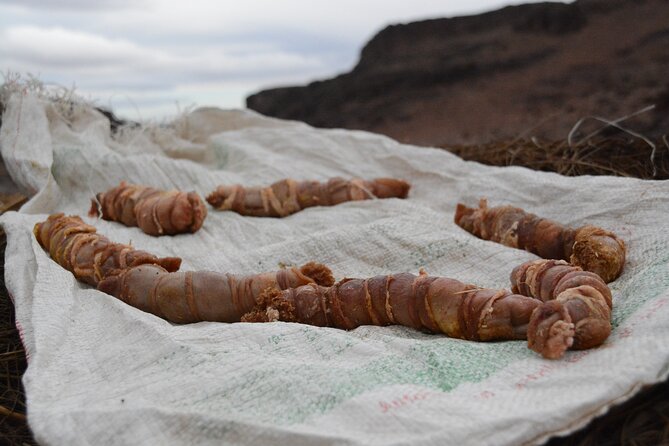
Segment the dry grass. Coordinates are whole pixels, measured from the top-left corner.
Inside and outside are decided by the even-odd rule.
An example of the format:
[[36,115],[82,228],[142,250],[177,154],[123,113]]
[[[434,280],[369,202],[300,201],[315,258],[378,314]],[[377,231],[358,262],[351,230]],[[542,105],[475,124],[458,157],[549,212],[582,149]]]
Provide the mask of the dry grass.
[[[36,444],[26,422],[26,412],[25,395],[21,380],[27,366],[25,351],[23,347],[15,324],[14,307],[7,293],[4,283],[4,264],[0,264],[0,344],[2,348],[0,352],[0,443],[10,446],[32,445]],[[5,234],[0,231],[0,254],[4,258],[6,239]]]
[[541,141],[535,138],[509,141],[497,141],[484,144],[464,146],[443,146],[448,150],[467,160],[479,162],[490,165],[503,166],[516,165],[536,170],[556,172],[566,176],[589,175],[609,175],[660,180],[669,179],[669,143],[666,134],[655,141],[632,136],[626,133],[621,133],[610,137],[594,137],[570,143],[566,140],[560,141]]
[[612,409],[605,415],[594,420],[584,429],[564,438],[554,438],[548,442],[546,446],[614,446],[618,445],[641,446],[648,446],[669,445],[669,380],[663,383],[648,387],[623,404]]

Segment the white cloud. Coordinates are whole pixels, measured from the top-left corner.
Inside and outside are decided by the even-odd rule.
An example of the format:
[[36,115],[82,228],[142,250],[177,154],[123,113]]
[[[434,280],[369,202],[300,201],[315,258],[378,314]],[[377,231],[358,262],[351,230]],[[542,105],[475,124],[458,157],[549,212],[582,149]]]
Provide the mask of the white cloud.
[[41,64],[46,67],[53,66],[68,66],[75,69],[89,66],[93,64],[100,66],[120,64],[136,63],[143,60],[149,55],[152,60],[161,58],[160,54],[149,54],[144,50],[131,42],[123,39],[110,39],[87,33],[59,28],[42,28],[31,26],[20,26],[7,28],[0,36],[0,54],[28,63]]
[[0,4],[4,4],[16,6],[22,9],[43,9],[48,11],[61,10],[96,11],[101,10],[124,9],[129,7],[136,8],[145,4],[145,2],[140,0],[97,0],[93,1],[89,0],[0,0]]
[[408,22],[423,19],[478,13],[514,3],[525,3],[521,0],[454,0],[450,1],[436,0],[389,1],[385,0],[280,0],[213,1],[209,0],[148,0],[147,8],[130,11],[122,15],[105,15],[104,20],[105,25],[126,32],[141,32],[145,30],[167,36],[177,33],[188,35],[193,34],[215,34],[223,36],[238,36],[261,35],[269,30],[281,30],[320,38],[336,39],[342,42],[352,43],[359,48],[364,44],[364,40],[370,37],[388,24]]
[[[160,118],[177,115],[184,110],[199,106],[215,106],[225,108],[241,108],[245,106],[244,99],[248,92],[258,88],[258,84],[251,82],[211,82],[186,85],[180,85],[169,91],[136,91],[131,94],[122,93],[111,90],[93,90],[88,94],[93,98],[97,98],[96,104],[113,110],[117,115],[136,121],[152,118]],[[106,98],[100,101],[99,98]]]
[[297,72],[301,70],[311,70],[320,68],[320,63],[317,59],[266,47],[247,52],[238,51],[228,52],[224,46],[184,47],[185,46],[155,48],[139,45],[124,39],[112,39],[88,33],[57,28],[41,28],[29,26],[10,27],[0,34],[0,59],[10,60],[15,64],[25,69],[52,70],[59,72],[67,71],[78,74],[104,76],[89,83],[110,82],[110,76],[118,76],[115,82],[123,84],[127,79],[132,85],[139,78],[162,85],[183,82],[230,78],[245,76],[258,79],[266,79],[270,76]]
[[243,107],[245,96],[271,82],[295,83],[304,81],[304,73],[327,75],[330,69],[315,56],[303,55],[278,49],[272,43],[254,44],[218,45],[214,42],[199,46],[187,45],[170,45],[153,46],[141,45],[126,39],[114,39],[95,34],[56,27],[15,26],[0,30],[0,72],[10,70],[35,74],[47,82],[70,86],[75,85],[78,92],[86,97],[98,99],[101,103],[115,109],[121,114],[135,119],[171,115],[179,111],[178,103],[184,108],[193,104]]

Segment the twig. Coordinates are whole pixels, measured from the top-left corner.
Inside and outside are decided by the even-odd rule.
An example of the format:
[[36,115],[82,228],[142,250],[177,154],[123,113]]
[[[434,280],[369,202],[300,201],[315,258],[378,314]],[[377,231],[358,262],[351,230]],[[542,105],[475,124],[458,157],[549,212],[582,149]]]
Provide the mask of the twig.
[[27,418],[26,415],[18,412],[13,411],[5,407],[0,405],[0,416],[3,416],[12,418],[18,421],[25,422],[26,422]]
[[[568,135],[567,141],[570,148],[574,148],[573,137],[576,132],[583,122],[589,119],[593,119],[614,127],[646,142],[651,148],[650,162],[653,170],[652,177],[657,177],[657,170],[655,163],[656,145],[646,137],[638,133],[620,125],[619,123],[630,118],[653,109],[655,108],[655,105],[651,105],[631,114],[612,121],[602,117],[596,116],[588,116],[580,119],[572,128]],[[585,141],[602,131],[605,127],[603,127],[579,140],[575,145],[580,146]]]
[[22,358],[25,356],[25,352],[21,349],[22,350],[17,350],[4,353],[0,353],[0,360],[5,360],[9,359]]
[[[617,124],[633,117],[651,110],[655,108],[655,105],[651,105],[644,108],[625,116],[616,119],[607,123],[614,126]],[[596,116],[587,116],[578,121],[572,129],[569,134],[568,139],[568,143],[571,148],[572,146],[572,142],[571,138],[576,129],[587,119],[595,119],[602,120],[605,118],[600,118]],[[605,126],[589,134],[577,142],[576,145],[580,145],[587,140],[604,130],[607,127]]]
[[19,193],[8,195],[0,194],[0,215],[10,210],[15,210],[29,199],[27,197]]

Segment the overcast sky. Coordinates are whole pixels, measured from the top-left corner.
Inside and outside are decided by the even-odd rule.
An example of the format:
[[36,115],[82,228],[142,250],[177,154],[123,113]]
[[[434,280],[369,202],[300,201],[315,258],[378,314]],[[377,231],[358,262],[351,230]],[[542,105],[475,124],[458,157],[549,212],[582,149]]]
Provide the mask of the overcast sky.
[[31,73],[45,82],[70,87],[75,85],[77,93],[130,119],[164,118],[194,105],[211,105],[227,108],[243,107],[246,96],[267,87],[304,84],[316,79],[328,78],[352,69],[365,42],[388,24],[403,23],[422,19],[473,14],[527,1],[484,0],[397,0],[253,0],[231,1],[183,0],[0,0],[0,72]]

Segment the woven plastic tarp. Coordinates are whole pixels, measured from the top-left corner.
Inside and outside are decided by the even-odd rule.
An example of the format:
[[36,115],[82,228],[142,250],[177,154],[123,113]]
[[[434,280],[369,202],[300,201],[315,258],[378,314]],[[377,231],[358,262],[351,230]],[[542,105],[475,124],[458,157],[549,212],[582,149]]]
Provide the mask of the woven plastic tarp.
[[[5,277],[30,363],[24,378],[29,424],[40,444],[317,444],[538,444],[550,436],[572,431],[645,385],[667,377],[669,356],[669,183],[610,177],[567,177],[515,167],[497,168],[464,161],[446,151],[399,144],[388,138],[364,132],[316,129],[301,123],[274,120],[243,110],[198,109],[167,125],[137,128],[112,136],[106,119],[87,105],[57,104],[27,93],[13,95],[6,105],[0,136],[2,155],[13,180],[33,198],[16,213],[5,214],[0,221],[7,234]],[[84,217],[110,238],[159,255],[183,257],[182,269],[251,273],[314,260],[330,265],[338,279],[420,270],[487,287],[508,288],[511,269],[534,255],[475,238],[452,223],[455,204],[460,201],[474,206],[482,196],[492,205],[511,204],[569,225],[595,224],[620,234],[629,248],[624,274],[613,284],[613,333],[601,348],[569,353],[559,361],[544,360],[521,342],[476,343],[427,334],[401,327],[361,327],[350,332],[290,323],[247,324],[200,323],[178,327],[81,283],[50,259],[32,235],[32,226],[54,212],[85,215],[93,195],[126,181],[168,189],[194,190],[205,196],[219,184],[266,185],[283,178],[324,180],[334,176],[371,178],[384,176],[407,179],[413,186],[408,199],[369,200],[308,209],[283,219],[253,218],[211,210],[199,233],[157,238],[120,224]]]

